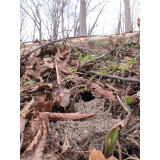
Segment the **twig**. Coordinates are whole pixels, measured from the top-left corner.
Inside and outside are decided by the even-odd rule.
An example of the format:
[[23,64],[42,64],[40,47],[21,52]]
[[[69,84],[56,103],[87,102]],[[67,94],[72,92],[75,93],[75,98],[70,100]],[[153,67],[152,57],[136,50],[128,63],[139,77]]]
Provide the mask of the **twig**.
[[89,71],[89,73],[96,74],[98,74],[98,76],[104,75],[102,76],[115,79],[118,79],[126,81],[135,82],[140,83],[140,80],[139,80],[135,78],[126,78],[112,75],[104,74],[100,74],[94,71]]
[[125,121],[124,127],[122,128],[121,133],[123,132],[124,128],[126,125],[128,121],[131,114],[131,112],[128,112],[128,114]]
[[110,105],[109,103],[109,107],[105,113],[109,113],[112,107],[112,101],[109,97]]
[[60,85],[60,80],[58,70],[57,62],[55,60],[55,65],[56,69],[57,77],[58,84]]
[[81,85],[74,87],[68,90],[70,91],[77,88],[82,87],[89,86],[87,85]]
[[116,141],[119,151],[119,160],[122,160],[122,154],[120,145],[118,140]]
[[134,37],[138,34],[138,32],[136,33],[128,39],[125,43],[126,44]]
[[138,123],[138,124],[132,127],[132,128],[125,132],[120,135],[124,135],[130,132],[135,129],[139,129],[140,127],[140,123]]
[[20,149],[21,149],[23,142],[23,133],[21,133],[21,137],[20,144]]
[[71,133],[65,129],[63,130],[65,130],[69,133],[70,137],[70,140],[77,146],[78,146],[78,147],[81,151],[83,154],[85,159],[86,159],[85,155],[80,147],[74,142],[71,137]]
[[[27,53],[26,55],[22,56],[22,60],[23,59],[32,53],[41,48],[50,44],[57,42],[63,41],[69,39],[83,38],[88,37],[94,37],[99,36],[101,35],[93,35],[89,36],[85,36],[75,37],[71,37],[63,38],[58,40],[54,40],[52,41],[39,46],[33,50]],[[107,36],[101,36],[103,37],[109,37]]]
[[118,100],[124,109],[128,112],[131,112],[127,109],[129,108],[126,108],[126,107],[119,97],[120,96],[116,95]]
[[117,89],[107,83],[104,84],[108,87],[108,88],[113,90],[117,92],[119,92],[121,91]]
[[131,141],[132,142],[137,146],[140,148],[140,146],[136,140],[132,138],[127,137],[126,139]]

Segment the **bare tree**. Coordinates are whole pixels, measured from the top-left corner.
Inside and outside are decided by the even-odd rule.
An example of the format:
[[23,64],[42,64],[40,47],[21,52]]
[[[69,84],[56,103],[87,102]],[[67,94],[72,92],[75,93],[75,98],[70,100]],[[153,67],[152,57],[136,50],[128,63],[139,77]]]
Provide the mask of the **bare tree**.
[[124,0],[124,4],[125,16],[125,32],[130,32],[131,29],[133,32],[133,26],[131,20],[131,14],[129,0]]
[[[24,38],[27,32],[26,29],[27,15],[27,14],[21,7],[20,9],[20,42],[23,42],[24,40]],[[24,0],[20,0],[20,4],[24,6],[26,6],[25,1]]]
[[41,43],[42,41],[42,19],[40,13],[41,4],[39,0],[35,1],[36,0],[26,0],[26,3],[30,11],[27,11],[21,4],[20,6],[28,15],[33,21],[35,23],[36,27],[38,29],[39,35],[39,39]]
[[85,0],[80,0],[80,36],[86,36],[87,35],[86,22],[86,4]]
[[117,29],[117,33],[120,34],[121,24],[121,0],[120,3],[120,7],[119,16],[119,20]]

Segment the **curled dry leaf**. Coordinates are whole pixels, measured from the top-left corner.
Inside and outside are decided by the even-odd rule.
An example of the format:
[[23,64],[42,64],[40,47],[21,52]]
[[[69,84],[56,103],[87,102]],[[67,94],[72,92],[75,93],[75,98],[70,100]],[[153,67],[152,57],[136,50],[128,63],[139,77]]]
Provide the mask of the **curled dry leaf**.
[[31,129],[33,137],[38,133],[39,127],[39,120],[38,119],[34,119],[33,121],[33,117],[31,121],[30,120]]
[[31,101],[26,104],[20,112],[20,114],[23,118],[25,116],[27,112],[30,108],[35,102],[35,100],[34,96],[33,96]]
[[41,115],[48,115],[49,120],[55,120],[53,121],[60,120],[75,120],[84,118],[88,118],[94,116],[95,114],[96,113],[88,114],[74,113],[67,113],[65,114],[61,113],[57,113],[43,112],[38,113]]
[[52,110],[52,108],[55,102],[55,100],[52,102],[42,102],[36,103],[38,104],[33,107],[35,108],[30,109],[26,114],[24,117],[24,118],[28,119],[32,119],[30,118],[32,117],[34,113],[33,113],[35,110],[41,112],[51,112]]
[[24,159],[31,159],[42,160],[43,152],[45,144],[46,146],[46,141],[48,134],[48,120],[47,116],[39,116],[39,120],[41,120],[41,125],[37,134],[34,139],[29,146],[26,151],[22,154],[21,158]]
[[43,92],[36,92],[37,99],[37,103],[41,102],[41,101],[45,102],[43,101],[49,101],[47,100],[51,99],[52,96],[50,92],[48,91],[44,92],[46,91],[41,91]]
[[[86,82],[89,84],[91,84],[91,88],[95,88],[95,92],[96,91],[94,94],[95,97],[99,98],[103,96],[105,98],[109,98],[113,100],[113,101],[117,101],[116,97],[114,96],[112,91],[105,90],[101,88],[98,84]],[[96,93],[97,91],[99,93]]]
[[71,91],[67,90],[68,89],[64,89],[64,90],[60,92],[60,98],[61,96],[59,103],[60,106],[65,107],[69,104],[70,97],[71,95]]
[[106,159],[102,153],[101,151],[94,149],[90,152],[89,159],[90,160],[106,160]]
[[67,151],[71,149],[70,142],[70,140],[69,133],[65,136],[65,140],[64,143],[62,147],[62,151],[61,154],[66,152]]
[[38,85],[34,85],[31,90],[31,91],[28,92],[34,92],[44,87],[46,87],[50,89],[54,88],[53,87],[53,84],[51,83],[41,83]]
[[20,134],[24,131],[26,123],[30,120],[26,119],[20,119]]

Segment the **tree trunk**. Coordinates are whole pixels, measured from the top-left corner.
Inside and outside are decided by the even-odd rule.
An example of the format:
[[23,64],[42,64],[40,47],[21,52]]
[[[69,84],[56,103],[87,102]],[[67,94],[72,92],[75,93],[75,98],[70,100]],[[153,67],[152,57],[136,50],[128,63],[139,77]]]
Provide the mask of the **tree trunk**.
[[120,8],[119,19],[118,26],[117,33],[120,34],[121,22],[121,1],[120,3]]
[[80,0],[80,36],[87,36],[86,21],[86,4],[85,0]]
[[65,6],[62,6],[61,14],[62,16],[62,37],[64,38],[65,37],[64,34],[64,22],[63,11],[63,7]]
[[133,29],[132,23],[131,20],[131,14],[130,9],[129,0],[124,0],[124,4],[125,16],[125,33],[128,32],[132,31]]

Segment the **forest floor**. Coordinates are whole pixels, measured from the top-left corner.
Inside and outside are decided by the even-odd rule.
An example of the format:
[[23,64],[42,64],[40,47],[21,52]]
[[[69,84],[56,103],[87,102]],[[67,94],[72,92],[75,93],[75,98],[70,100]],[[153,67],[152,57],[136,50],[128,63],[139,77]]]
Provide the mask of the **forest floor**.
[[[21,159],[33,159],[76,160],[95,160],[90,157],[92,149],[100,150],[103,154],[103,143],[105,142],[106,132],[117,127],[119,128],[118,140],[120,147],[116,146],[112,154],[114,158],[120,159],[121,154],[123,159],[140,159],[140,46],[138,42],[133,42],[132,39],[126,44],[122,38],[121,42],[115,43],[110,47],[106,44],[105,46],[93,40],[89,42],[96,47],[94,51],[90,48],[85,48],[74,46],[68,46],[67,45],[60,46],[53,44],[44,46],[20,59],[20,73],[21,77],[20,82],[20,140],[20,153]],[[27,50],[23,55],[29,51]]]

